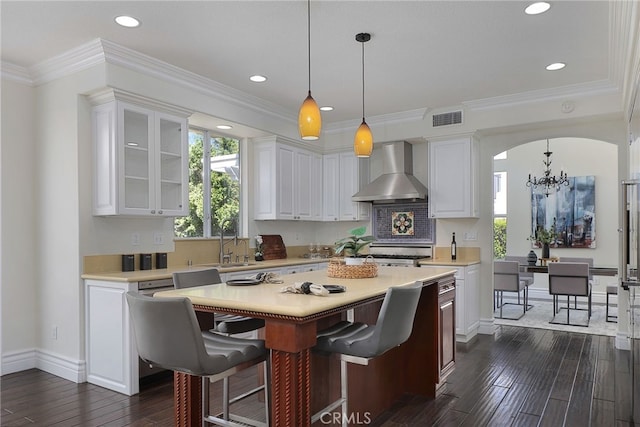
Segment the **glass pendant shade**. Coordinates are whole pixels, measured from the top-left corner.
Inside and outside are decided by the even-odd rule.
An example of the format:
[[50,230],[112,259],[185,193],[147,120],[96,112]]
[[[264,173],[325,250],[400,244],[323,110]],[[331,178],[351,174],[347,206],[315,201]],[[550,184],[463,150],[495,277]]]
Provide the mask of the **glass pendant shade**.
[[354,152],[357,157],[370,157],[373,147],[373,136],[371,131],[364,119],[356,132],[354,140]]
[[311,91],[309,91],[307,96],[302,105],[299,111],[298,123],[300,136],[304,140],[317,140],[320,135],[322,122],[320,109],[311,95]]

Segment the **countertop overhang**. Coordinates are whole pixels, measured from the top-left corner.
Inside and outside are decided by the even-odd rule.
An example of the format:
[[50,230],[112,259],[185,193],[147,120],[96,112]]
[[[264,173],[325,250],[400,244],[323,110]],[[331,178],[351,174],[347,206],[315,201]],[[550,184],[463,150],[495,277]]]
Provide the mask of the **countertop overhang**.
[[[420,280],[424,283],[435,282],[442,278],[453,275],[455,270],[445,267],[379,267],[377,276],[373,278],[359,279],[345,279],[329,278],[325,270],[283,275],[279,277],[285,282],[280,284],[262,284],[251,286],[232,286],[225,284],[209,285],[197,287],[157,292],[153,297],[188,297],[194,305],[222,308],[227,308],[231,311],[240,311],[265,314],[264,317],[272,317],[276,315],[304,318],[323,312],[356,303],[383,295],[390,286],[408,286]],[[286,293],[281,292],[282,287],[292,285],[296,282],[305,282],[305,280],[316,284],[338,284],[347,287],[346,292],[330,294],[326,296]]]

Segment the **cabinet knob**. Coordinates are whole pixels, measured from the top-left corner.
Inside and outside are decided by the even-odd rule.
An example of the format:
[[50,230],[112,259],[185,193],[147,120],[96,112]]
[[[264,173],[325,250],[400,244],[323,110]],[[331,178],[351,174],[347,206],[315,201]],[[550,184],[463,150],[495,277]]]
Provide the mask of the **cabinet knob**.
[[151,210],[151,214],[155,214],[155,210]]
[[159,209],[158,214],[163,214],[163,212],[164,211],[160,210]]

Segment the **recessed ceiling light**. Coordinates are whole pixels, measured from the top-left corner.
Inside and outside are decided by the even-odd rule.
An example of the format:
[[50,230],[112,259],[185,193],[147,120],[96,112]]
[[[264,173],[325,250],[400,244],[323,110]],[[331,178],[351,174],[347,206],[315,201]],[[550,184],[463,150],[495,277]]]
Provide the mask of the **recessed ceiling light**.
[[232,126],[228,125],[217,125],[216,128],[223,130],[227,130],[232,129]]
[[324,111],[333,111],[334,107],[330,106],[323,106],[319,108],[321,109],[319,110]]
[[268,79],[264,76],[260,75],[254,75],[250,77],[250,80],[254,82],[263,82],[267,80]]
[[547,11],[551,7],[549,3],[545,2],[536,2],[531,4],[525,8],[525,13],[529,15],[535,15],[543,13]]
[[122,26],[129,28],[134,28],[139,26],[140,25],[140,21],[134,17],[123,15],[124,16],[119,16],[115,18],[115,22]]
[[546,70],[553,71],[554,71],[562,69],[566,66],[566,64],[561,62],[556,62],[558,63],[553,63],[546,66]]

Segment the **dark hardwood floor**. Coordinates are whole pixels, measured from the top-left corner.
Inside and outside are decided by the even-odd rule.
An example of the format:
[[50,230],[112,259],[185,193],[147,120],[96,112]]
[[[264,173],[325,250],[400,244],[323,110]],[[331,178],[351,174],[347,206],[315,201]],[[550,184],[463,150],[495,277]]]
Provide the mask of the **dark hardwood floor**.
[[[631,386],[629,352],[615,350],[612,337],[600,336],[527,328],[501,326],[495,336],[480,335],[474,343],[458,346],[456,366],[436,400],[407,395],[369,425],[381,427],[418,426],[632,426],[630,408]],[[35,369],[2,376],[1,381],[1,426],[173,426],[173,399],[172,376],[166,376],[144,385],[138,395],[129,397],[86,383],[80,385]],[[256,381],[255,374],[248,370],[232,383],[232,388],[245,388]],[[262,403],[256,398],[237,410],[260,414]],[[636,408],[636,425],[640,426],[640,411]],[[360,420],[364,425],[368,420],[363,415]],[[640,390],[636,390],[636,402],[640,397]]]

